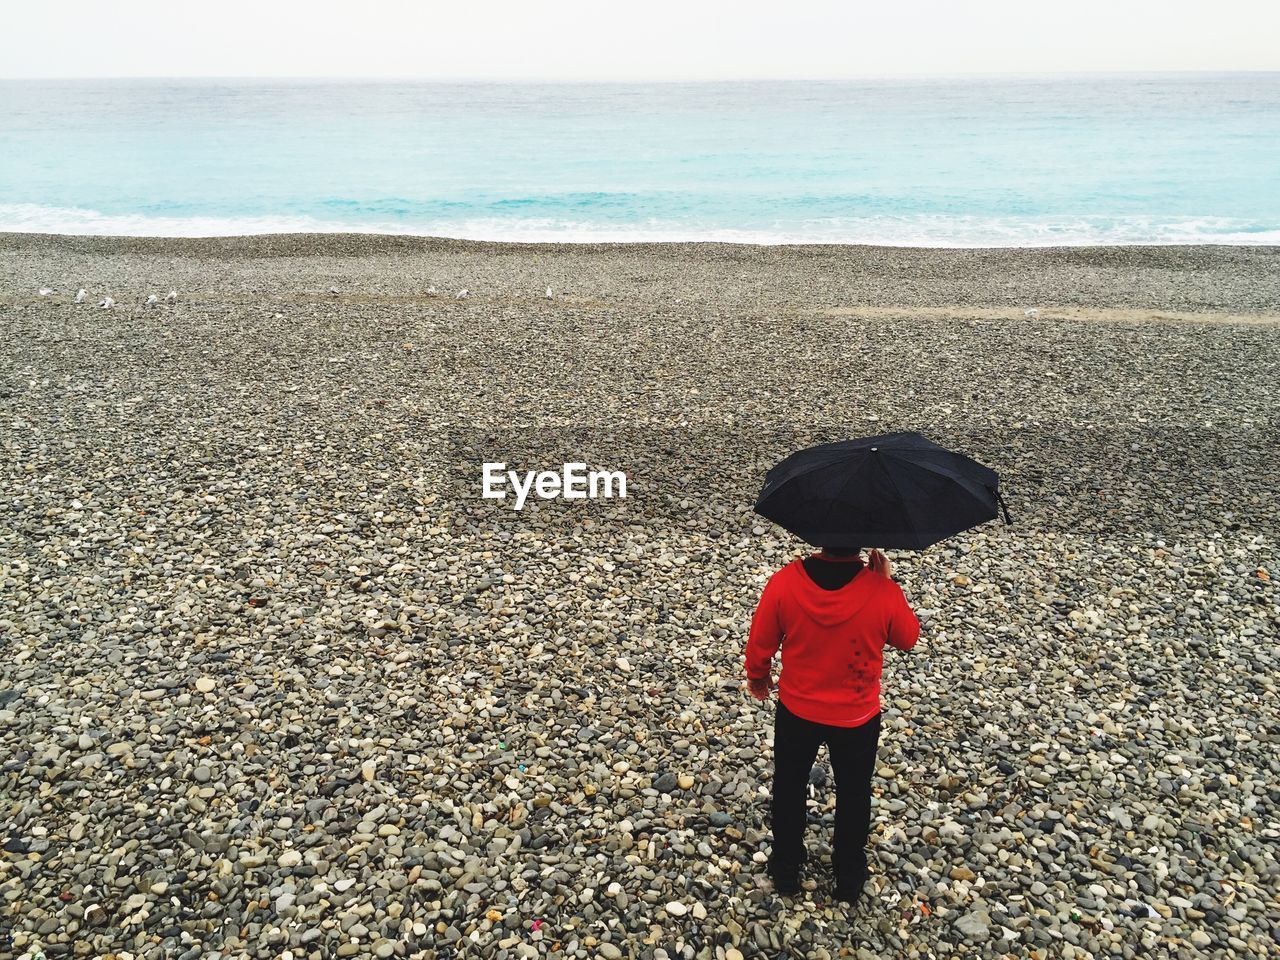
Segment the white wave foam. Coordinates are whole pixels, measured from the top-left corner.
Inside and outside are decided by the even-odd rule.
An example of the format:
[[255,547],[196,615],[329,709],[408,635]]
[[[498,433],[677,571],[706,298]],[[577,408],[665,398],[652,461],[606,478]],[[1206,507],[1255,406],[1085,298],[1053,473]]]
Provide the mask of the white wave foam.
[[595,243],[620,242],[717,242],[763,244],[862,244],[915,247],[1029,247],[1033,246],[1226,244],[1231,245],[1280,245],[1280,225],[1218,217],[1187,218],[1121,217],[1046,218],[919,216],[813,219],[745,229],[737,229],[652,221],[625,226],[566,220],[486,218],[430,222],[344,222],[303,216],[257,217],[180,217],[104,214],[91,209],[22,204],[0,204],[0,231],[109,236],[206,237],[291,233],[367,233],[426,236],[489,241]]
[[138,214],[110,215],[90,209],[46,206],[33,204],[0,204],[0,231],[105,236],[207,237],[304,232],[342,232],[352,229],[341,224],[308,217],[173,217]]

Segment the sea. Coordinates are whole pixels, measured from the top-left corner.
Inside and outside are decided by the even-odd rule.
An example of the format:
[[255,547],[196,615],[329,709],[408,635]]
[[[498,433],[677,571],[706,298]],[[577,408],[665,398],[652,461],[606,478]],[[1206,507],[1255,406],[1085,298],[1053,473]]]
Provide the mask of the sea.
[[232,79],[0,81],[0,231],[183,236],[354,231],[513,241],[713,241],[979,247],[1102,244],[1280,244],[1280,73],[951,77],[772,82],[586,84]]

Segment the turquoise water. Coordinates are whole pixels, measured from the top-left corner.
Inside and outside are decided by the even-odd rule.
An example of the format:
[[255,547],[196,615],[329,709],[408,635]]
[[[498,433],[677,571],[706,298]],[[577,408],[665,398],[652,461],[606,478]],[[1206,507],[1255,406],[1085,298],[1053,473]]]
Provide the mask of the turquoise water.
[[352,230],[514,240],[723,240],[985,246],[1100,243],[1280,243],[1280,73],[778,83],[545,85],[231,80],[0,82],[0,230],[149,235],[190,235]]

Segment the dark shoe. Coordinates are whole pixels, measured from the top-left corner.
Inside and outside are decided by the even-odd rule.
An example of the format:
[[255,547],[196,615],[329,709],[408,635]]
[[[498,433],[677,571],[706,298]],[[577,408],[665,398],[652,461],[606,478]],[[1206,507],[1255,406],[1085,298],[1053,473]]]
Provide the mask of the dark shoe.
[[798,872],[783,875],[770,873],[774,891],[778,896],[791,897],[797,895],[800,890],[800,885]]
[[855,905],[864,891],[865,885],[870,873],[864,870],[851,877],[838,879],[835,891],[835,899]]

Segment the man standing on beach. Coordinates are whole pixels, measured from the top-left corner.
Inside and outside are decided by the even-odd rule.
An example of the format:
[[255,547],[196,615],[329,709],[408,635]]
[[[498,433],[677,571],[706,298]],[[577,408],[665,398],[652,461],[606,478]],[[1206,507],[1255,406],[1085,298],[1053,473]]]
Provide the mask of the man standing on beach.
[[865,567],[857,549],[824,548],[820,553],[795,560],[774,574],[766,585],[751,626],[745,657],[749,693],[764,701],[773,688],[772,657],[782,648],[774,733],[774,777],[771,815],[774,844],[768,867],[776,892],[787,897],[798,892],[800,868],[805,859],[806,788],[819,746],[826,742],[835,777],[837,796],[832,858],[838,899],[855,902],[869,877],[865,849],[870,823],[870,786],[879,741],[882,650],[886,643],[904,652],[912,648],[919,637],[919,622],[891,574],[891,564],[881,551],[872,549]]

